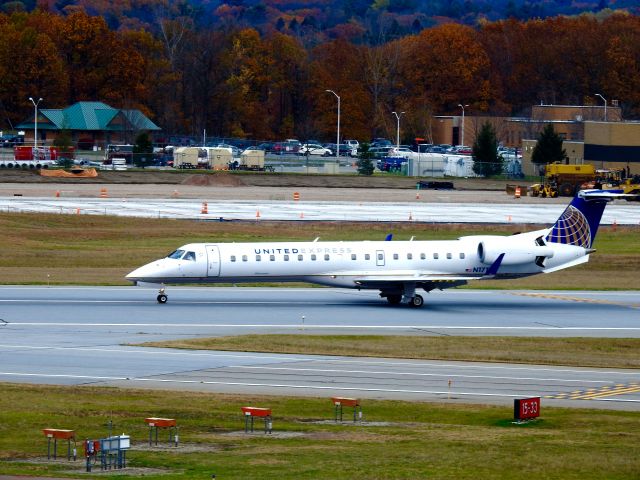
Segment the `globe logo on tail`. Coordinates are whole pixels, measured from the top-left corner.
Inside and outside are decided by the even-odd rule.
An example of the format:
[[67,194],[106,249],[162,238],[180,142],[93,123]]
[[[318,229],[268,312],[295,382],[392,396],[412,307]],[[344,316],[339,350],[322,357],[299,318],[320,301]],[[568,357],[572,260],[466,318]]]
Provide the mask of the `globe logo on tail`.
[[572,205],[569,205],[566,209],[551,230],[546,239],[548,242],[566,244],[580,246],[586,248],[590,248],[591,244],[591,231],[588,220],[583,213]]

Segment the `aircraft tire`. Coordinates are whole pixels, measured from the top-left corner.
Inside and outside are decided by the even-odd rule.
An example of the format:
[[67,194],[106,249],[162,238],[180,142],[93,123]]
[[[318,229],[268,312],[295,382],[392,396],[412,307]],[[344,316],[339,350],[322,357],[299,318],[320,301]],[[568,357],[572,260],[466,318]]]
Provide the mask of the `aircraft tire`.
[[387,300],[390,304],[395,305],[396,305],[400,304],[402,297],[401,295],[397,295],[393,294],[387,296]]
[[415,295],[410,301],[410,305],[415,308],[418,308],[423,306],[424,302],[424,300],[422,296],[420,295]]
[[161,304],[165,304],[166,303],[168,299],[167,295],[163,294],[159,294],[157,297],[157,302]]

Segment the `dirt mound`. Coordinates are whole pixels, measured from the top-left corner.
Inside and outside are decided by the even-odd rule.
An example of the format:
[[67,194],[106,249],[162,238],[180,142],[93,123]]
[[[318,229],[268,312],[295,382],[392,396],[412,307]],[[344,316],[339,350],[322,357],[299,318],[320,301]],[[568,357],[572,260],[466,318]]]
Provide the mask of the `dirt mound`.
[[239,176],[223,173],[217,173],[212,175],[208,174],[198,174],[190,175],[180,183],[183,185],[204,186],[240,186],[244,184]]

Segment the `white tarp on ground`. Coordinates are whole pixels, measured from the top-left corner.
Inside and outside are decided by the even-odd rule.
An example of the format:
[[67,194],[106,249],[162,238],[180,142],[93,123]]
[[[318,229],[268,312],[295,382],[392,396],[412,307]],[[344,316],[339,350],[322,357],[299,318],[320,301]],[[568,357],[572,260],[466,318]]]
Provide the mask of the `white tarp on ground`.
[[[204,201],[176,199],[157,200],[137,199],[40,198],[0,197],[0,212],[40,212],[66,214],[79,214],[211,220],[298,221],[358,221],[456,223],[522,223],[553,224],[566,208],[566,204],[483,204],[471,203],[373,202],[369,203],[339,202],[238,201],[209,201],[207,213],[202,213]],[[602,224],[640,225],[640,205],[636,202],[619,201],[606,207]]]

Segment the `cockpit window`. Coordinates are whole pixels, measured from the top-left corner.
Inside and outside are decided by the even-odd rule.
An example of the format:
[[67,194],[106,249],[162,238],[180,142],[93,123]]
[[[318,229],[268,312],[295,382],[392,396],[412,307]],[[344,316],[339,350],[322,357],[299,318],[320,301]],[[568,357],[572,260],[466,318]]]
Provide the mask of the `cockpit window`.
[[180,249],[176,250],[167,256],[169,257],[167,258],[178,259],[182,258],[182,257],[185,251]]
[[195,252],[190,251],[186,253],[184,257],[184,260],[192,261],[196,261],[196,257]]

